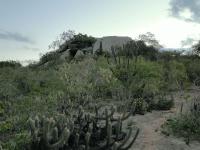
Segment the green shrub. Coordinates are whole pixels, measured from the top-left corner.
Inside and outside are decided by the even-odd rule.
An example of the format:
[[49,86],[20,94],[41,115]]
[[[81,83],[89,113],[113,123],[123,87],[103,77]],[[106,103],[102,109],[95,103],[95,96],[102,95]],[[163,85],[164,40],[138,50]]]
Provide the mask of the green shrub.
[[163,77],[164,82],[163,86],[163,90],[168,90],[181,89],[183,90],[186,86],[188,84],[186,84],[188,80],[188,78],[185,65],[184,64],[184,63],[176,61],[177,60],[170,60],[172,61],[164,62],[163,63],[163,69],[164,67],[163,74],[164,72]]
[[134,103],[135,107],[135,113],[143,115],[148,111],[148,107],[149,107],[146,101],[141,98],[137,98],[139,99],[135,99],[134,101],[135,105]]
[[156,110],[170,110],[174,105],[174,99],[172,95],[171,96],[170,100],[166,95],[160,95],[157,102],[156,102],[154,107],[155,107]]
[[5,112],[4,106],[2,101],[1,103],[0,101],[0,117],[3,116],[3,115]]
[[200,80],[199,76],[200,78],[200,60],[198,59],[193,59],[195,60],[191,60],[187,63],[186,64],[187,73],[189,78],[191,82],[197,85],[200,85],[199,78]]
[[186,115],[182,115],[172,119],[169,119],[165,125],[167,132],[171,133],[179,137],[184,137],[186,141],[187,144],[189,144],[190,140],[199,140],[200,136],[200,119],[195,117],[194,115],[190,114]]
[[0,61],[0,68],[8,67],[15,68],[22,67],[22,66],[19,62],[13,61]]
[[16,134],[13,136],[7,141],[2,144],[2,147],[6,150],[25,150],[29,147],[26,145],[30,145],[30,141],[31,141],[30,137],[27,132],[23,132],[21,133]]
[[162,65],[156,62],[146,61],[145,59],[141,58],[140,58],[135,65],[136,65],[136,74],[134,78],[133,79],[132,87],[133,93],[136,88],[136,91],[138,87],[141,87],[141,85],[144,85],[143,92],[144,97],[145,95],[149,96],[150,95],[154,95],[159,92],[161,87],[163,83],[162,78],[163,72]]
[[182,113],[177,116],[173,118],[168,120],[165,125],[164,128],[166,131],[180,137],[184,137],[186,141],[187,144],[189,144],[190,140],[199,140],[200,138],[200,102],[195,100],[189,111],[183,114]]
[[1,122],[0,123],[0,132],[1,134],[6,133],[11,131],[13,127],[13,124],[9,121],[3,121]]

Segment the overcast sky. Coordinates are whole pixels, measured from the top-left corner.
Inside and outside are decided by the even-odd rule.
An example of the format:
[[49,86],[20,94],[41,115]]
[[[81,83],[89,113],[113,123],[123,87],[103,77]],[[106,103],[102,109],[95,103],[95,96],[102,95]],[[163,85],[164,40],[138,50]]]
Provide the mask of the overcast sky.
[[172,48],[187,47],[200,38],[200,0],[0,0],[0,60],[30,60],[37,60],[40,54],[48,51],[48,45],[62,32],[69,29],[88,34],[97,37],[107,36],[111,35],[128,36],[134,38],[143,33],[150,32],[154,33],[161,44],[168,48]]

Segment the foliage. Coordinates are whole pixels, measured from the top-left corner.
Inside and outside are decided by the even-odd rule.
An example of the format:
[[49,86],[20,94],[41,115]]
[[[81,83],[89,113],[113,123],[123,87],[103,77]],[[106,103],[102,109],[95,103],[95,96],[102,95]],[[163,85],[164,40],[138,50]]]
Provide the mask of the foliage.
[[30,137],[27,132],[24,132],[16,134],[15,135],[2,145],[2,147],[6,150],[24,150],[26,149],[28,144],[30,144],[31,139],[30,138]]
[[59,58],[57,57],[61,55],[56,51],[51,51],[43,55],[40,59],[40,66],[42,63],[42,65],[50,61],[54,61]]
[[49,45],[49,49],[53,49],[54,50],[60,47],[64,42],[69,41],[74,37],[75,33],[75,31],[71,30],[67,30],[69,31],[65,31],[58,36],[55,41],[54,41]]
[[0,68],[6,67],[17,68],[22,67],[22,66],[19,62],[13,61],[0,61]]
[[169,119],[165,126],[165,127],[167,130],[167,132],[169,132],[177,136],[180,136],[185,138],[187,144],[189,144],[190,140],[195,139],[195,140],[199,140],[200,136],[200,109],[199,98],[195,100],[194,99],[193,104],[188,112],[184,114],[181,113],[181,114],[171,119]]
[[1,122],[0,123],[0,133],[3,134],[3,133],[11,131],[12,127],[12,125],[10,121],[3,121]]
[[135,110],[136,108],[135,113],[143,115],[148,111],[148,107],[149,107],[146,101],[143,100],[145,99],[139,98],[138,98],[134,100]]
[[149,32],[145,33],[147,34],[143,34],[139,35],[139,39],[152,46],[157,49],[163,48],[161,47],[163,46],[159,44],[158,40],[156,40],[155,35],[153,33]]
[[[69,31],[64,31],[55,41],[54,40],[50,46],[49,44],[49,49],[51,49],[51,51],[45,54],[41,57],[39,62],[39,66],[46,64],[44,63],[49,63],[53,65],[54,65],[60,62],[61,61],[59,58],[62,54],[65,51],[69,51],[70,57],[69,59],[71,60],[76,54],[78,50],[81,50],[85,48],[92,47],[94,43],[96,40],[95,38],[86,34],[79,33],[77,34],[73,31],[71,30],[67,30]],[[82,52],[85,53],[85,51]]]
[[170,110],[174,105],[174,100],[173,95],[170,95],[170,99],[167,95],[162,95],[164,94],[158,96],[158,100],[155,104],[155,106],[154,106],[156,110]]
[[154,95],[158,93],[159,92],[163,82],[162,78],[163,74],[163,72],[162,65],[159,64],[154,62],[148,61],[142,58],[140,58],[136,64],[136,73],[137,71],[135,78],[132,80],[134,81],[132,85],[132,89],[135,90],[136,90],[143,85],[143,94],[146,95],[150,96],[152,94]]
[[194,53],[199,56],[200,52],[200,41],[197,42],[197,43],[192,46],[193,50]]
[[187,74],[190,81],[196,85],[200,85],[199,79],[200,75],[200,60],[196,58],[197,59],[194,59],[190,60],[185,63]]
[[[140,40],[136,41],[132,41],[128,43],[121,48],[117,47],[112,47],[112,54],[99,55],[96,60],[93,56],[87,55],[80,61],[71,60],[70,62],[56,60],[62,52],[69,48],[76,50],[80,48],[91,46],[95,38],[82,34],[75,34],[71,33],[63,35],[61,43],[58,50],[48,53],[41,58],[41,63],[32,66],[24,67],[20,66],[16,67],[10,67],[13,65],[3,65],[0,68],[0,122],[0,138],[3,148],[10,149],[23,149],[25,145],[31,145],[32,139],[27,133],[27,119],[31,116],[33,120],[37,114],[41,123],[44,115],[46,119],[50,119],[50,115],[57,122],[55,116],[59,113],[66,115],[66,118],[75,113],[79,106],[83,106],[86,111],[93,112],[94,103],[116,103],[119,105],[125,104],[130,105],[121,109],[124,111],[132,111],[134,105],[134,113],[142,114],[153,109],[164,110],[170,109],[174,102],[167,96],[161,94],[164,93],[168,94],[169,90],[173,90],[185,88],[188,82],[195,82],[200,75],[199,67],[199,58],[179,55],[178,53],[161,53],[156,48],[151,46]],[[189,122],[193,118],[197,117],[190,113],[187,118],[182,114],[182,119],[178,118],[172,120],[170,124],[174,130],[178,130],[182,131],[186,128],[181,126],[186,126],[184,120]],[[199,123],[189,123],[187,128],[194,128],[194,125]],[[102,114],[105,119],[105,109]],[[60,131],[58,136],[62,135]],[[50,140],[50,142],[59,142]],[[106,130],[105,126],[102,127]],[[106,138],[104,137],[104,143]]]
[[175,89],[179,88],[177,89],[181,89],[183,90],[186,86],[188,84],[186,84],[188,80],[188,78],[185,65],[183,63],[173,60],[166,62],[165,60],[163,63],[164,69],[163,73],[164,71],[163,79],[164,77],[165,84],[163,86],[164,89],[168,88],[166,89],[170,90]]
[[100,109],[101,108],[95,107],[96,112],[95,116],[85,113],[81,106],[80,107],[76,117],[66,119],[65,117],[60,115],[54,118],[48,118],[44,116],[40,119],[36,116],[35,119],[29,119],[30,128],[32,140],[32,145],[31,143],[30,149],[39,150],[58,149],[89,150],[89,149],[93,150],[112,150],[114,147],[114,150],[126,150],[130,148],[136,139],[140,130],[138,128],[135,134],[131,139],[131,136],[133,129],[130,125],[128,128],[128,133],[122,131],[122,122],[129,117],[131,113],[127,114],[124,114],[118,118],[114,118],[114,109],[112,106],[109,110],[105,108],[105,115],[101,114]]
[[80,34],[73,35],[75,36],[71,39],[70,44],[75,45],[76,45],[77,50],[78,49],[82,49],[84,48],[93,46],[93,45],[96,40],[94,37],[90,36],[86,35],[88,34],[84,34],[78,33]]

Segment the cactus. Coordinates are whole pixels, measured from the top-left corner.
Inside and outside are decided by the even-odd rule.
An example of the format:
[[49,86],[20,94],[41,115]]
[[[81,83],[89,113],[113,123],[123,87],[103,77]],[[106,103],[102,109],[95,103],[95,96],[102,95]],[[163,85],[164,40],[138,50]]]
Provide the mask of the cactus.
[[113,106],[109,108],[104,109],[104,111],[100,113],[100,107],[95,106],[95,114],[90,114],[86,113],[82,107],[79,108],[77,115],[74,115],[73,118],[65,119],[62,115],[51,118],[44,117],[40,118],[36,116],[35,119],[29,119],[30,128],[31,130],[31,134],[33,141],[31,148],[33,150],[93,150],[128,150],[132,146],[136,139],[140,130],[138,128],[135,135],[132,139],[133,127],[129,127],[127,132],[122,131],[122,122],[129,117],[132,112],[128,113],[124,113],[116,118],[114,114],[115,110]]
[[130,143],[127,145],[126,145],[130,138],[131,138],[132,130],[133,130],[131,126],[128,134],[128,135],[121,143],[117,142],[115,142],[112,148],[112,150],[129,150],[127,149],[131,148],[132,145],[135,141],[139,133],[139,129],[136,130],[136,134],[135,135],[132,139]]
[[32,149],[42,149],[40,150],[47,149],[52,149],[57,150],[61,147],[63,147],[66,142],[67,142],[70,135],[70,132],[68,128],[66,127],[61,130],[56,125],[55,119],[51,118],[42,117],[40,120],[38,116],[36,116],[35,119],[29,118],[28,122],[29,122],[31,133],[31,134],[33,141],[31,148]]
[[86,148],[84,149],[88,150],[91,148],[89,147],[91,134],[88,132],[87,132],[85,137],[85,141],[86,145],[85,144]]
[[1,145],[0,143],[0,150],[4,150],[3,149]]
[[[118,118],[114,118],[114,114],[115,110],[114,111],[113,105],[110,109],[110,114],[108,113],[108,109],[105,109],[105,116],[98,117],[100,116],[100,115],[98,111],[96,110],[96,118],[98,120],[104,120],[105,122],[105,127],[103,127],[101,132],[106,129],[106,135],[102,136],[105,137],[106,137],[106,145],[98,145],[102,148],[101,149],[109,150],[114,149],[115,146],[118,150],[125,150],[130,148],[135,141],[139,133],[139,129],[137,129],[137,131],[134,137],[131,141],[127,146],[125,146],[130,139],[132,134],[133,128],[131,127],[129,127],[128,135],[124,132],[122,132],[122,122],[128,118],[133,112],[125,113],[125,112],[120,116]],[[118,146],[116,146],[116,143],[118,143]],[[120,141],[123,141],[121,144]],[[133,109],[132,109],[133,111],[135,110]]]

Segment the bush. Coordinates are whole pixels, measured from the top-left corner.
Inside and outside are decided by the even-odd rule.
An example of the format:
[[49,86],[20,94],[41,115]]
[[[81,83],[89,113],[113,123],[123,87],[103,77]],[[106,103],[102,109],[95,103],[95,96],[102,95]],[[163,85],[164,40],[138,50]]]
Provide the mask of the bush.
[[0,68],[8,67],[15,68],[22,67],[22,66],[19,62],[13,61],[0,61]]
[[148,106],[149,107],[146,101],[141,98],[136,99],[134,100],[135,104],[135,113],[138,114],[144,115],[148,110]]
[[13,127],[13,123],[12,125],[11,121],[4,121],[0,122],[0,133],[2,134],[11,132],[11,131]]
[[190,140],[199,140],[200,138],[200,121],[199,116],[197,119],[194,115],[190,114],[187,114],[189,115],[182,115],[178,117],[171,119],[169,119],[165,125],[167,132],[171,133],[179,137],[184,137],[186,141],[187,144],[189,144]]
[[200,102],[195,100],[189,112],[188,112],[184,114],[180,114],[174,118],[168,120],[165,125],[164,128],[168,132],[180,137],[184,137],[186,141],[187,144],[189,144],[190,140],[199,140],[200,138]]
[[182,89],[182,90],[187,86],[188,78],[185,65],[184,64],[184,63],[176,61],[177,60],[170,60],[172,61],[164,62],[163,63],[163,69],[164,67],[163,74],[164,72],[163,78],[164,82],[163,86],[163,90],[167,90],[170,91],[168,90]]
[[16,134],[6,142],[3,144],[2,145],[3,148],[7,150],[23,150],[27,149],[27,145],[30,145],[30,137],[27,132],[24,132]]
[[200,60],[198,59],[193,59],[195,60],[190,60],[186,65],[186,69],[189,80],[193,83],[197,85],[200,85],[200,83],[198,81],[200,78],[199,79],[200,75]]
[[171,96],[170,100],[166,95],[160,95],[157,102],[156,102],[154,107],[155,107],[156,110],[170,110],[174,105],[174,99],[172,95]]
[[163,83],[162,79],[163,73],[162,65],[156,62],[147,61],[145,60],[146,59],[140,58],[135,65],[136,65],[136,74],[134,78],[133,77],[132,89],[133,91],[142,85],[144,85],[143,91],[143,95],[147,97],[151,95],[153,95],[157,94],[160,90],[160,87],[161,89]]

